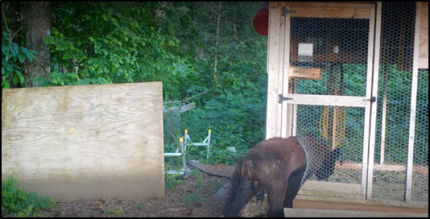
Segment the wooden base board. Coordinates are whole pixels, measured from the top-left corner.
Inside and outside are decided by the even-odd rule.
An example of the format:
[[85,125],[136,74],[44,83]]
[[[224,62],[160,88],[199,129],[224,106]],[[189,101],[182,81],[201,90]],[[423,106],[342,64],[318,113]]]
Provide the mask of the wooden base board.
[[[334,211],[340,210],[347,211],[360,211],[383,212],[394,212],[415,213],[428,214],[428,206],[421,208],[416,208],[400,207],[386,206],[366,203],[348,202],[344,199],[338,199],[341,201],[327,201],[327,199],[319,200],[312,200],[312,197],[307,197],[302,195],[298,195],[293,203],[294,209],[307,209],[305,210],[314,209]],[[363,215],[369,215],[364,213]],[[390,214],[386,216],[391,216]]]
[[341,210],[333,210],[311,209],[298,209],[284,208],[285,217],[428,217],[428,213],[422,213],[400,212],[394,212],[372,211],[363,211]]

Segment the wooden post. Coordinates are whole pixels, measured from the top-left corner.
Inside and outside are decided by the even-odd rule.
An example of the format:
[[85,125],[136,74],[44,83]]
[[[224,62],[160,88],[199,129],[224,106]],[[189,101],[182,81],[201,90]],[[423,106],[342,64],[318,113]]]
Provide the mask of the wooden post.
[[[336,140],[337,126],[338,120],[337,122],[338,112],[338,106],[334,106],[333,109],[333,119],[332,138],[332,149],[333,151],[336,147]],[[338,63],[335,63],[334,70],[334,78],[333,91],[332,95],[337,96],[337,71]]]
[[278,81],[283,79],[279,79],[279,67],[278,63],[282,54],[280,54],[280,42],[281,10],[282,6],[280,2],[270,2],[269,7],[269,28],[268,43],[267,66],[268,81],[267,96],[266,131],[266,139],[278,136],[277,130],[279,129],[281,120],[281,113],[278,108],[279,104],[279,100]]
[[386,114],[387,104],[386,106],[387,98],[387,93],[386,89],[387,83],[387,74],[388,76],[387,69],[387,65],[384,65],[383,71],[384,76],[383,81],[383,99],[382,118],[381,137],[381,144],[380,159],[380,163],[381,165],[384,164],[385,146],[386,122]]
[[412,186],[413,160],[415,129],[416,105],[418,82],[418,67],[419,49],[419,45],[421,13],[421,3],[417,1],[416,6],[416,13],[415,32],[414,45],[413,68],[412,81],[411,98],[410,119],[409,134],[408,155],[406,175],[407,175],[406,182],[406,191],[405,202],[411,202]]
[[377,109],[378,79],[379,75],[380,43],[381,29],[381,17],[382,3],[378,2],[376,7],[376,15],[374,9],[371,10],[371,14],[370,21],[369,43],[368,72],[373,73],[373,79],[368,77],[366,82],[371,83],[369,87],[371,87],[371,92],[367,93],[366,98],[376,97],[376,102],[369,101],[365,101],[370,103],[370,113],[366,108],[365,125],[365,130],[369,131],[371,132],[365,132],[364,136],[364,140],[368,140],[368,148],[365,147],[363,151],[363,163],[365,167],[363,172],[362,186],[366,187],[366,199],[371,199],[372,196],[374,157],[376,127]]

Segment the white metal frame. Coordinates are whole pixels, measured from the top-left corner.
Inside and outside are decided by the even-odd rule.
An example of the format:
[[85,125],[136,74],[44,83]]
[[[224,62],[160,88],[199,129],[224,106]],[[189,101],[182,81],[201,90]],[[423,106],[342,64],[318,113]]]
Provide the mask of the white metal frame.
[[189,135],[188,136],[188,131],[186,128],[184,132],[184,137],[180,137],[179,140],[180,140],[180,144],[178,146],[176,151],[171,153],[164,153],[164,157],[182,156],[183,167],[183,171],[174,171],[176,170],[169,171],[165,171],[165,173],[170,174],[182,174],[187,175],[187,171],[186,158],[185,159],[187,147],[192,146],[198,146],[207,147],[207,158],[209,157],[210,149],[211,129],[208,130],[208,135],[203,142],[193,143]]
[[[175,171],[173,170],[169,171],[165,171],[165,173],[170,174],[184,174],[186,177],[187,173],[187,168],[185,156],[185,149],[183,139],[183,137],[181,137],[179,138],[180,142],[176,151],[172,153],[164,153],[164,157],[181,156],[182,156],[183,167],[183,171]],[[178,151],[180,150],[181,152]]]
[[210,148],[211,130],[212,129],[208,129],[208,135],[202,142],[194,143],[193,142],[188,134],[188,130],[186,129],[185,128],[184,137],[184,148],[186,152],[187,148],[187,147],[192,146],[206,147],[207,149],[207,159],[209,158]]

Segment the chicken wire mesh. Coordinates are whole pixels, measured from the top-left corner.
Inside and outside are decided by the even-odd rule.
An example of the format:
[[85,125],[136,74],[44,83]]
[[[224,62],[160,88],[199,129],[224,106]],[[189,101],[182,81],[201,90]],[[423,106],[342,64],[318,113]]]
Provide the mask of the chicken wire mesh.
[[[382,3],[381,35],[380,74],[378,88],[378,106],[375,151],[375,163],[384,166],[392,165],[395,171],[388,171],[375,165],[372,192],[372,198],[378,200],[386,200],[405,201],[406,187],[406,168],[408,157],[409,131],[410,119],[412,80],[415,24],[415,2],[402,2],[390,3]],[[414,170],[412,176],[412,201],[428,201],[428,115],[427,111],[428,103],[428,74],[420,70],[418,82],[417,112],[415,128],[414,157]]]
[[[408,154],[412,80],[415,16],[415,2],[383,3],[382,8],[380,68],[379,72],[375,142],[375,149],[372,191],[372,200],[405,201],[406,187],[406,167]],[[369,19],[300,18],[292,17],[290,31],[290,65],[305,68],[321,68],[321,79],[312,79],[290,78],[289,93],[301,94],[349,96],[366,96]],[[363,183],[361,166],[363,161],[363,148],[365,113],[365,108],[303,105],[294,105],[296,117],[293,124],[297,137],[310,132],[324,143],[327,150],[340,148],[340,155],[334,172],[326,181],[359,184]],[[413,163],[412,188],[412,201],[428,201],[428,69],[419,71]],[[299,56],[299,43],[313,43],[313,56],[303,57]],[[332,167],[327,166],[327,173],[330,173]],[[318,180],[315,175],[309,180]]]
[[[290,93],[299,94],[350,96],[365,96],[366,92],[367,68],[367,57],[369,29],[369,19],[310,18],[300,18],[292,17],[290,30],[292,45],[290,51],[290,65],[306,68],[317,68],[322,69],[320,79],[312,79],[295,78],[290,81]],[[363,140],[365,107],[359,107],[319,106],[309,105],[296,105],[297,116],[295,124],[297,137],[309,133],[317,137],[319,142],[324,142],[325,150],[331,151],[339,147],[338,167],[333,171],[334,160],[329,157],[323,158],[329,160],[330,165],[324,165],[326,175],[332,175],[325,180],[335,182],[361,184],[362,180],[361,170],[349,170],[356,168],[357,164],[361,164],[363,159]],[[303,43],[313,43],[313,57],[302,58],[299,54],[299,49],[296,45]],[[308,180],[318,180],[318,176],[314,175]],[[341,162],[342,169],[338,168]]]

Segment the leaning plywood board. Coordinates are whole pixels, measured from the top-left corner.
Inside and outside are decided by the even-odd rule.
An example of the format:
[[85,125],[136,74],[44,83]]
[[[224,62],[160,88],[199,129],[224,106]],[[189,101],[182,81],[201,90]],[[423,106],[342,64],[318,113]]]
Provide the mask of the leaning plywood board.
[[428,213],[421,213],[399,212],[389,212],[367,211],[362,211],[340,210],[335,210],[331,209],[327,210],[319,209],[298,209],[284,208],[284,213],[286,217],[428,217]]
[[24,190],[37,192],[40,196],[48,196],[59,201],[67,201],[115,197],[139,198],[164,196],[164,177],[162,93],[162,82],[145,83],[38,88],[4,89],[2,104],[2,180],[13,176]]

